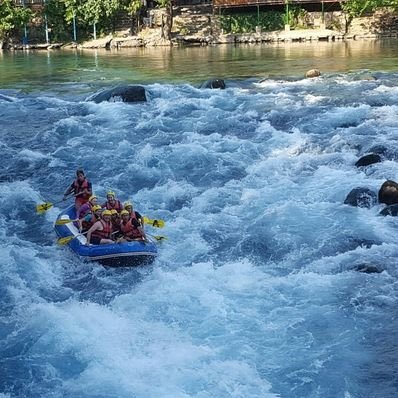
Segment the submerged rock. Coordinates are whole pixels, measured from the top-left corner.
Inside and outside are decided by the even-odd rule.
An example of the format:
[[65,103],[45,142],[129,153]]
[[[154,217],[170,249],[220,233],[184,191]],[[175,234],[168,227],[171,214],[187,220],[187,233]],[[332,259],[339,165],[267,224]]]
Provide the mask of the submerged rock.
[[394,204],[386,207],[381,211],[380,212],[379,214],[385,216],[397,216],[398,214],[398,204]]
[[118,86],[118,87],[103,91],[88,98],[87,101],[92,101],[98,103],[105,101],[114,102],[118,101],[131,103],[132,102],[143,102],[147,101],[145,88],[142,86],[134,85],[128,86]]
[[356,167],[368,166],[368,165],[380,162],[382,161],[381,155],[372,153],[361,157],[355,164]]
[[363,263],[354,266],[353,270],[364,273],[379,273],[383,272],[383,269],[381,267],[368,263]]
[[201,84],[200,88],[221,89],[225,89],[226,87],[225,83],[223,79],[218,79],[218,78],[216,79],[210,79],[205,82]]
[[320,70],[316,69],[310,69],[312,70],[307,71],[305,75],[306,78],[310,78],[319,77],[321,74]]
[[359,187],[352,189],[345,199],[344,203],[352,206],[365,208],[369,208],[375,205],[377,201],[377,196],[375,192],[366,187]]
[[378,199],[380,203],[384,203],[385,204],[390,205],[398,203],[398,183],[395,183],[397,182],[390,180],[386,180],[382,185],[378,193]]

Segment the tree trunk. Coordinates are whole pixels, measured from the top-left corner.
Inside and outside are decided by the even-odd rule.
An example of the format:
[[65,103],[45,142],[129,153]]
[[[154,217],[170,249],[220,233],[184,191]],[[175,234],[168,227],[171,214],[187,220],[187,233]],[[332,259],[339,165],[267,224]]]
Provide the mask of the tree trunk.
[[349,29],[353,20],[353,17],[349,15],[350,16],[346,16],[345,21],[345,34],[348,34]]
[[172,1],[170,0],[170,1],[166,7],[166,13],[162,15],[162,20],[161,37],[165,39],[170,41],[171,39],[171,35],[173,20],[173,8]]

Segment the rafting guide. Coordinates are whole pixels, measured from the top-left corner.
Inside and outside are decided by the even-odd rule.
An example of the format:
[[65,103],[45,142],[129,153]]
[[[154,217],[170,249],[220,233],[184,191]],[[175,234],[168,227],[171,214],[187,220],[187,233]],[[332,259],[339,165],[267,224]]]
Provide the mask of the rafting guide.
[[76,170],[76,178],[73,182],[67,189],[64,193],[63,200],[66,200],[71,193],[73,193],[75,197],[75,202],[76,210],[78,210],[83,204],[87,203],[89,199],[92,195],[92,184],[88,180],[85,175],[84,171],[81,169]]

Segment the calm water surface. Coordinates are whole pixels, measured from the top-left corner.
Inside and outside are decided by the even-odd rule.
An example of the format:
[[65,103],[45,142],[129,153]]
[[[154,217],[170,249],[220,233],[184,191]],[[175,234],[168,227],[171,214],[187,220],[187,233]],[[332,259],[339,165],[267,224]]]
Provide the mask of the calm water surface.
[[48,87],[54,88],[54,83],[80,82],[95,85],[113,84],[123,82],[145,83],[164,82],[183,82],[196,83],[215,76],[230,79],[278,77],[301,77],[308,69],[316,67],[324,73],[344,72],[367,69],[375,71],[391,71],[397,68],[398,41],[393,39],[380,41],[375,40],[363,41],[301,43],[262,45],[253,45],[177,48],[142,48],[119,51],[94,50],[74,51],[52,51],[6,52],[0,53],[0,85],[4,88],[44,89]]

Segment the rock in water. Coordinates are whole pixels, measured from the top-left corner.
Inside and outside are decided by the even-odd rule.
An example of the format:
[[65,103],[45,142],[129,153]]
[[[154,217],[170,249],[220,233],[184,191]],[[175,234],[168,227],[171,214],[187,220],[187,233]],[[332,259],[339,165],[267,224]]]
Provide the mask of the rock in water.
[[391,215],[389,216],[394,216],[394,217],[398,215],[398,204],[394,204],[386,207],[378,214],[385,216]]
[[87,101],[93,101],[99,103],[104,101],[117,102],[117,101],[130,103],[135,102],[143,102],[147,101],[145,89],[143,86],[134,85],[128,86],[119,86],[111,89],[105,90],[88,98]]
[[354,270],[359,272],[368,273],[380,273],[384,270],[379,267],[369,263],[362,263],[364,264],[359,264],[354,267]]
[[221,89],[225,89],[226,87],[225,83],[223,79],[218,79],[218,78],[216,79],[212,79],[208,80],[201,85],[200,88]]
[[397,204],[398,202],[398,183],[395,183],[397,182],[390,180],[386,180],[382,185],[378,193],[378,199],[380,203],[383,203],[388,205]]
[[383,160],[379,154],[367,154],[369,155],[362,156],[355,164],[356,167],[368,166],[368,165],[380,162]]
[[316,69],[310,69],[312,70],[307,71],[305,75],[306,78],[310,78],[319,77],[321,74],[320,70]]
[[357,207],[369,208],[376,204],[377,200],[377,196],[375,192],[371,191],[368,187],[358,187],[353,189],[352,189],[345,199],[344,204],[346,204]]

